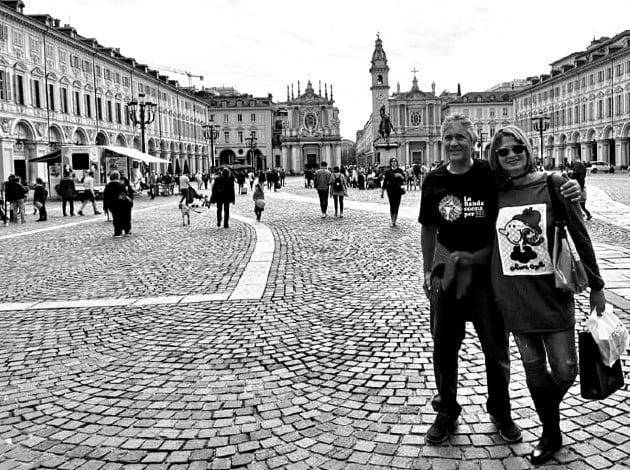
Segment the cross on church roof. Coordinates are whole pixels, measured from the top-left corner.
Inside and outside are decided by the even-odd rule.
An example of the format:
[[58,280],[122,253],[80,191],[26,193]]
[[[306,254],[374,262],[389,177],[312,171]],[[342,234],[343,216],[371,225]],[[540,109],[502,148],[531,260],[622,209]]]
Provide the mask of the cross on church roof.
[[420,71],[416,70],[415,65],[412,71],[415,75],[418,71],[419,72]]

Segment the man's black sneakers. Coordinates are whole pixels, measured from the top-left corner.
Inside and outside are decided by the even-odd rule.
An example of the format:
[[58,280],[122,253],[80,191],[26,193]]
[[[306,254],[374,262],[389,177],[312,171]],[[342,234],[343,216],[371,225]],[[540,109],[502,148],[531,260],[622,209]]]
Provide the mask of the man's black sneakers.
[[458,421],[458,417],[453,418],[445,412],[438,413],[434,422],[427,432],[425,439],[427,443],[433,445],[442,443],[447,440],[456,427]]

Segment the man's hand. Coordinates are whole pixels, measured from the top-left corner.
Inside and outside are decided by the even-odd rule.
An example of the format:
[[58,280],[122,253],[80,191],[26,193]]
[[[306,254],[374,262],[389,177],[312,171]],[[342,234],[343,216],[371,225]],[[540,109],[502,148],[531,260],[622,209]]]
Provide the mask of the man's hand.
[[571,179],[561,185],[560,192],[563,197],[572,201],[573,202],[579,202],[582,196],[582,192],[579,183],[575,180]]
[[431,271],[425,271],[424,274],[424,281],[423,286],[424,292],[428,299],[430,300],[431,290],[432,290],[431,283]]
[[598,316],[602,315],[605,309],[606,301],[605,295],[603,289],[598,290],[590,289],[590,313],[595,309]]

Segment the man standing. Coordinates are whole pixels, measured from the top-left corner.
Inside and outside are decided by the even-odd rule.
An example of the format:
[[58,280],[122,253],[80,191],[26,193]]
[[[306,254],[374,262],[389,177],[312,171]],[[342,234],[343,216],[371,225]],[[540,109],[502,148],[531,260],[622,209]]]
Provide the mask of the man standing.
[[74,198],[76,193],[76,189],[74,181],[70,172],[66,170],[63,174],[63,178],[60,180],[59,187],[59,193],[62,199],[62,206],[63,216],[67,216],[66,208],[68,203],[70,207],[70,215],[74,217]]
[[157,176],[155,172],[156,171],[151,171],[149,175],[148,180],[150,199],[154,199],[158,191],[157,180]]
[[10,175],[7,182],[5,184],[5,196],[7,201],[10,205],[10,209],[11,213],[10,220],[17,222],[19,216],[21,223],[25,223],[25,204],[24,199],[26,195],[26,191],[24,187],[21,183],[21,180],[19,176]]
[[327,212],[329,192],[329,185],[331,174],[328,170],[326,162],[322,161],[320,168],[315,173],[313,178],[314,184],[315,189],[317,190],[320,202],[320,206],[322,214],[322,218],[325,218],[327,216],[326,212]]
[[577,158],[573,163],[573,167],[571,177],[577,181],[580,187],[582,194],[581,198],[579,203],[582,210],[586,216],[586,220],[591,220],[592,216],[589,210],[585,206],[586,197],[585,184],[585,179],[587,171],[586,166]]
[[502,317],[495,303],[490,282],[489,263],[494,235],[494,226],[498,210],[498,190],[493,172],[486,161],[472,159],[476,137],[473,124],[466,116],[454,115],[446,118],[442,126],[442,143],[449,163],[427,174],[423,185],[419,221],[422,225],[421,239],[424,267],[424,288],[431,302],[431,331],[434,343],[433,359],[435,379],[438,393],[432,403],[437,415],[434,423],[427,432],[426,443],[433,444],[444,442],[456,427],[462,407],[457,403],[458,353],[465,335],[466,322],[472,320],[484,354],[488,388],[487,411],[494,418],[501,436],[508,443],[522,440],[521,431],[512,420],[509,387],[510,366],[508,337]]
[[94,188],[94,174],[93,170],[88,171],[88,176],[85,177],[83,182],[84,188],[83,201],[80,210],[78,211],[78,215],[83,216],[83,211],[89,200],[92,204],[95,216],[102,213],[97,210],[95,199]]

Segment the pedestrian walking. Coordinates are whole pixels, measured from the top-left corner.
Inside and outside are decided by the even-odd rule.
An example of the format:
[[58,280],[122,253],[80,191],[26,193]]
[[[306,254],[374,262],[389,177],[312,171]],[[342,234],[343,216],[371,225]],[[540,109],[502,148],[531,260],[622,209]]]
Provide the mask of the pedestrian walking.
[[254,191],[253,190],[253,188],[255,177],[255,175],[252,169],[248,173],[248,178],[250,186],[250,190]]
[[[521,129],[515,126],[507,126],[496,132],[489,149],[490,164],[499,176],[498,217],[496,225],[496,242],[492,253],[491,274],[495,297],[507,328],[513,335],[521,355],[528,387],[542,426],[542,434],[530,457],[532,463],[536,465],[547,462],[562,446],[559,406],[577,376],[577,358],[575,340],[575,306],[573,294],[555,287],[554,274],[551,258],[554,240],[554,225],[560,216],[565,220],[579,256],[586,268],[590,289],[590,307],[601,315],[605,308],[604,282],[600,275],[594,251],[578,205],[559,197],[559,187],[564,181],[563,177],[537,170],[533,156],[530,141]],[[555,212],[554,199],[561,208],[561,214]],[[520,233],[514,233],[515,227],[520,229]]]
[[329,180],[330,191],[334,202],[335,217],[343,218],[344,202],[344,198],[347,194],[347,187],[348,185],[346,176],[341,173],[339,167],[335,166]]
[[586,166],[582,162],[579,158],[575,158],[577,159],[573,163],[573,168],[571,173],[571,177],[577,181],[580,186],[582,193],[579,203],[582,210],[586,216],[586,220],[592,220],[592,215],[586,207],[587,192],[585,186],[585,180],[587,172]]
[[228,168],[224,168],[221,173],[221,174],[214,182],[212,189],[210,203],[217,203],[217,227],[221,227],[222,220],[224,229],[229,227],[230,204],[235,204],[235,191],[234,187],[235,181],[234,177]]
[[256,216],[257,221],[260,221],[262,213],[265,207],[265,199],[264,195],[263,186],[259,183],[257,183],[253,194],[254,206],[254,212]]
[[25,223],[25,204],[26,190],[22,184],[20,176],[14,175],[10,175],[7,182],[5,184],[5,197],[10,206],[10,213],[9,220],[16,222],[19,220],[23,223]]
[[59,194],[62,200],[62,206],[63,216],[67,216],[67,205],[69,205],[70,216],[74,216],[74,199],[76,195],[76,188],[74,180],[70,172],[66,170],[63,174],[63,178],[60,180],[59,187]]
[[95,216],[102,213],[98,210],[96,205],[94,189],[94,171],[90,170],[87,175],[84,179],[83,184],[84,188],[83,199],[82,204],[78,212],[78,215],[83,216],[83,210],[89,201],[91,202]]
[[329,194],[330,172],[327,168],[327,164],[325,161],[321,161],[320,168],[314,173],[313,178],[314,186],[317,191],[319,197],[322,216],[323,219],[327,216],[328,200]]
[[397,219],[402,196],[405,191],[403,187],[405,180],[405,174],[398,164],[398,160],[395,158],[391,158],[389,162],[389,167],[385,172],[381,195],[382,199],[386,190],[387,192],[390,211],[390,227],[396,227]]
[[124,235],[127,236],[131,234],[131,215],[133,204],[133,197],[132,192],[128,184],[123,181],[118,171],[112,171],[110,174],[110,180],[106,186],[103,193],[103,205],[105,211],[109,211],[112,215],[114,230],[114,237],[118,238]]
[[36,184],[33,197],[34,199],[34,204],[38,211],[39,215],[38,219],[36,219],[36,222],[43,221],[47,221],[47,216],[46,201],[48,196],[48,192],[45,187],[44,183],[42,179],[38,177],[36,180]]
[[182,174],[179,178],[179,188],[181,196],[179,203],[185,202],[187,206],[192,200],[189,195],[190,182],[189,178],[187,174]]

